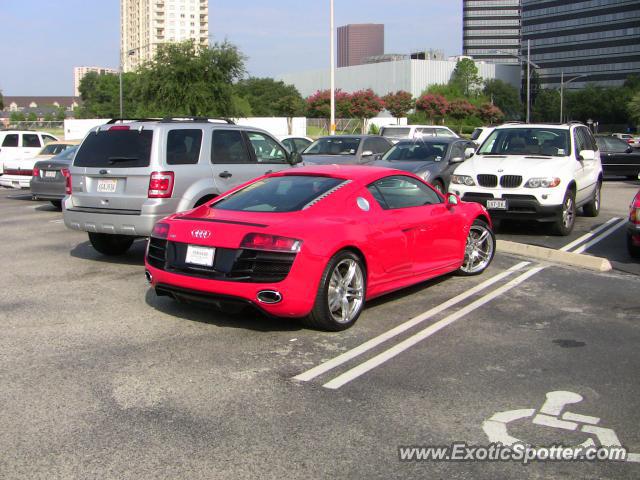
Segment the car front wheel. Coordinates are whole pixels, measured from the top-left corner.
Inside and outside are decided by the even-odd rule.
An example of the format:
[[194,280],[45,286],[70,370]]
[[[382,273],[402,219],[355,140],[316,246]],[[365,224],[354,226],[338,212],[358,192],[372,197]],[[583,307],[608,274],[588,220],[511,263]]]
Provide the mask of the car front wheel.
[[574,226],[576,214],[575,198],[575,194],[572,190],[568,190],[565,195],[562,206],[561,215],[559,219],[553,224],[553,230],[555,234],[562,236],[568,236],[572,231]]
[[354,253],[350,251],[342,251],[334,255],[328,263],[322,275],[313,309],[309,315],[304,319],[304,323],[310,327],[330,331],[340,331],[351,327],[357,320],[364,306],[366,289],[366,273],[361,259]]
[[478,219],[473,222],[470,228],[465,249],[465,254],[464,261],[457,273],[466,276],[477,275],[483,272],[490,264],[495,253],[495,236],[488,223],[483,220]]
[[135,238],[128,236],[89,232],[88,234],[91,245],[100,253],[111,256],[124,254],[131,246]]

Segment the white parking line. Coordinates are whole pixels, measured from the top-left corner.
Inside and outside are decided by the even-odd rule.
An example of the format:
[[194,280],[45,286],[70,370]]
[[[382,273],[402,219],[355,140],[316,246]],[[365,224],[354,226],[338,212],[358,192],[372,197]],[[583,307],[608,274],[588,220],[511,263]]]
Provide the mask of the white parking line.
[[327,372],[368,351],[386,341],[393,338],[420,323],[463,301],[494,284],[500,281],[506,277],[530,264],[530,262],[522,262],[489,279],[435,307],[364,343],[355,348],[294,377],[295,380],[304,381],[308,381]]
[[323,385],[325,388],[336,389],[342,386],[378,366],[453,323],[461,318],[522,283],[545,268],[546,267],[537,267],[531,269],[502,286],[468,305],[456,312],[433,324],[389,349],[349,370]]
[[568,251],[574,247],[592,238],[600,232],[605,229],[609,227],[615,221],[619,220],[619,217],[613,217],[602,225],[598,227],[592,231],[580,237],[568,244],[559,249],[561,251]]
[[582,253],[594,245],[603,240],[609,236],[621,227],[627,223],[627,219],[623,219],[616,223],[610,228],[591,240],[580,247],[573,251],[573,253]]

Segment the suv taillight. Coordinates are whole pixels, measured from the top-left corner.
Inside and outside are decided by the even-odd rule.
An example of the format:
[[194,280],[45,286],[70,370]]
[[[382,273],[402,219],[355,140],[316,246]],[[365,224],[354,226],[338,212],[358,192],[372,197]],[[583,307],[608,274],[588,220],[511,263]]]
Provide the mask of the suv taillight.
[[34,167],[32,171],[32,176],[37,177],[41,176],[40,175],[40,169],[38,167]]
[[174,172],[170,171],[163,172],[152,172],[150,179],[148,193],[148,198],[170,198],[172,195],[174,183]]
[[72,193],[72,178],[69,169],[65,168],[61,168],[61,173],[65,178],[65,194],[67,195],[71,195]]

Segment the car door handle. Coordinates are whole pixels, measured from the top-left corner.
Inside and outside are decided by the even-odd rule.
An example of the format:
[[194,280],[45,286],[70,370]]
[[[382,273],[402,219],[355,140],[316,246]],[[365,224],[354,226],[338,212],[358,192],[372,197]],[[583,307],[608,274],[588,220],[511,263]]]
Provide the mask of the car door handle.
[[224,178],[228,178],[232,177],[232,175],[231,173],[227,171],[224,171],[219,174],[219,177]]

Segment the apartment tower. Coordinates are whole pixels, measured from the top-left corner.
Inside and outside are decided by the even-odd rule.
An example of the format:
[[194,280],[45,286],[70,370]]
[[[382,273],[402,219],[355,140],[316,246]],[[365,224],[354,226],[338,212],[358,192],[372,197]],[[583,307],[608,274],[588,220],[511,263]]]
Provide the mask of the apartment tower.
[[208,45],[208,0],[121,0],[121,61],[124,71],[129,71],[134,69],[139,65],[153,58],[160,44],[171,42],[179,42],[192,39],[198,44],[204,46]]
[[[463,0],[463,54],[469,56],[478,61],[486,61],[496,63],[519,63],[517,57],[520,53],[520,19],[521,13],[520,8],[521,0]],[[551,3],[564,3],[555,1]]]

